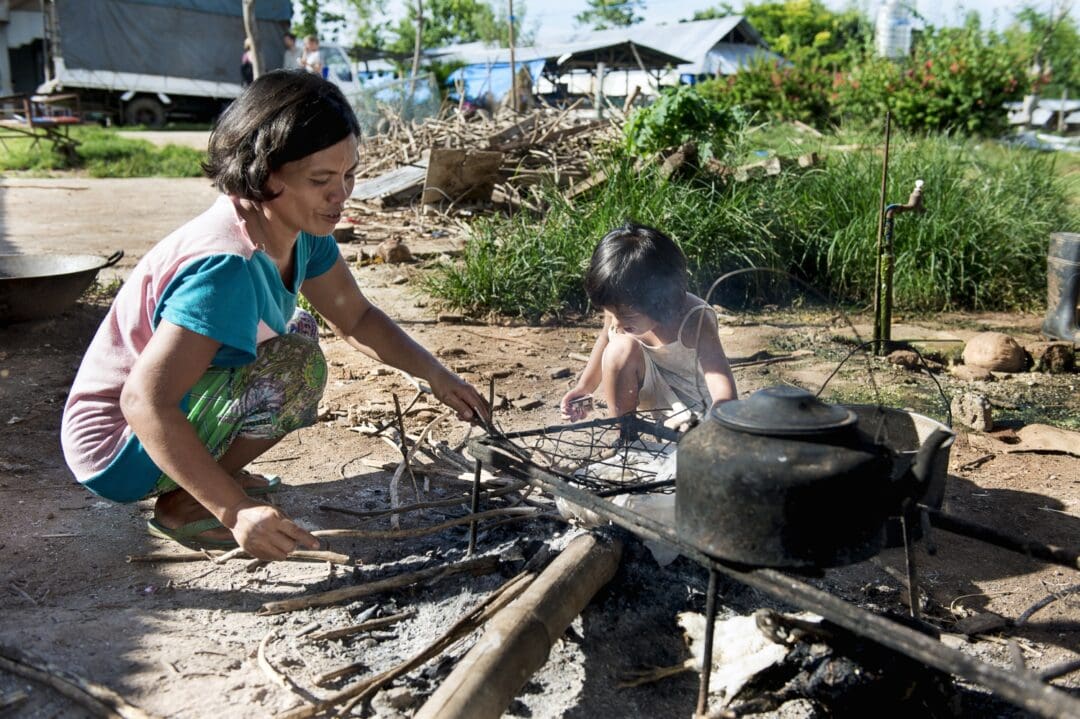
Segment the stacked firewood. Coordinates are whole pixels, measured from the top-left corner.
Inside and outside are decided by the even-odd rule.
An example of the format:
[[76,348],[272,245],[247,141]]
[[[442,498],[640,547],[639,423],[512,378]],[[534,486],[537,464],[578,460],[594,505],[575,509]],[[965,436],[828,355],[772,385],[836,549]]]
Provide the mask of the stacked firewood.
[[[502,152],[502,158],[491,201],[535,209],[539,204],[533,187],[548,180],[564,188],[589,175],[589,169],[601,147],[617,137],[618,127],[609,120],[597,120],[575,105],[562,110],[547,107],[520,114],[505,111],[494,115],[481,111],[466,119],[463,114],[441,115],[427,120],[394,123],[386,133],[363,139],[358,183],[389,176],[395,171],[410,166],[419,170],[426,167],[431,150],[448,149]],[[400,175],[401,180],[384,191],[378,188],[368,196],[354,199],[350,204],[364,204],[387,208],[410,204],[422,190],[423,172]]]

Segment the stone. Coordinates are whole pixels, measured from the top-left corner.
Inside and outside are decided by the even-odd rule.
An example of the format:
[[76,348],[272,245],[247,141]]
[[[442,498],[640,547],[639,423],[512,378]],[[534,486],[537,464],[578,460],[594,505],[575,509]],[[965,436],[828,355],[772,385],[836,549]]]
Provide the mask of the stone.
[[952,421],[980,432],[989,432],[993,427],[991,405],[988,399],[983,395],[971,392],[967,392],[953,398],[951,404]]
[[985,368],[990,370],[1008,372],[1019,372],[1024,369],[1026,362],[1026,354],[1021,346],[1009,335],[998,332],[984,332],[976,335],[969,340],[965,346],[963,353],[964,364]]
[[1038,342],[1025,347],[1033,359],[1033,370],[1053,374],[1068,373],[1076,370],[1075,349],[1071,343],[1065,342]]
[[921,364],[919,356],[916,352],[909,350],[895,350],[886,357],[887,361],[908,370],[917,370],[921,369]]
[[560,379],[569,377],[573,374],[570,369],[565,367],[552,368],[548,376],[552,379]]
[[352,242],[355,238],[354,226],[350,223],[339,223],[334,229],[332,234],[336,242],[341,243],[345,243]]
[[400,285],[408,283],[408,278],[404,275],[396,275],[389,280],[389,284],[394,285]]
[[538,408],[544,403],[540,400],[535,398],[522,398],[524,399],[515,400],[512,404],[517,409],[526,411]]
[[960,380],[969,382],[978,381],[994,381],[995,377],[991,371],[987,369],[964,364],[960,364],[950,368],[950,374]]
[[413,262],[413,257],[409,248],[400,238],[392,237],[380,243],[376,249],[377,255],[381,258],[384,263],[393,264],[398,263]]

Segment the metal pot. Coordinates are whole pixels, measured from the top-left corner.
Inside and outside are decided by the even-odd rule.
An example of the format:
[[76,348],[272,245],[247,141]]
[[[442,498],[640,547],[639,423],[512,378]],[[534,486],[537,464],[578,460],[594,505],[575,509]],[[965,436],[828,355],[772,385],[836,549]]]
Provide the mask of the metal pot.
[[92,283],[99,270],[115,265],[123,256],[123,251],[119,250],[107,258],[91,255],[62,255],[30,254],[0,255],[0,324],[45,318],[57,314],[72,305]]
[[882,548],[886,518],[898,512],[904,498],[917,495],[928,484],[929,468],[940,445],[951,437],[948,432],[934,432],[914,457],[897,453],[860,428],[858,415],[850,409],[825,403],[803,389],[781,385],[757,391],[747,399],[722,403],[678,442],[676,485],[676,524],[681,537],[709,554],[725,560],[754,566],[825,567],[860,561],[876,554]]

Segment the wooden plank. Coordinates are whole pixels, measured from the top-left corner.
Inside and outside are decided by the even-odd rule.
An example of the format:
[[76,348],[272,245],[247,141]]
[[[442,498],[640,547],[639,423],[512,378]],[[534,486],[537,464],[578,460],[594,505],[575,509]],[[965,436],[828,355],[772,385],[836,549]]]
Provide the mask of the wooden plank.
[[441,202],[458,202],[464,200],[490,200],[499,172],[504,153],[494,151],[436,148],[431,151],[422,199],[425,204],[433,204]]

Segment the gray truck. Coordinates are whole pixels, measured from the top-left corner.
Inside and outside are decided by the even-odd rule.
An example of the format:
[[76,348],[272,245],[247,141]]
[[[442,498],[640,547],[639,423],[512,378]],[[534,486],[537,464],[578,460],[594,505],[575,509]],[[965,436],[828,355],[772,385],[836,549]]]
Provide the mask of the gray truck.
[[[84,115],[121,123],[160,126],[168,120],[211,121],[241,90],[241,59],[245,34],[240,0],[0,0],[0,23],[6,4],[9,29],[18,20],[23,38],[28,34],[24,26],[40,24],[40,81],[35,90],[38,94],[77,93]],[[282,66],[283,38],[292,17],[292,0],[258,0],[255,4],[260,55],[264,70]],[[8,46],[8,57],[15,60],[9,72],[13,78],[26,77],[28,69],[17,58],[29,57]]]

